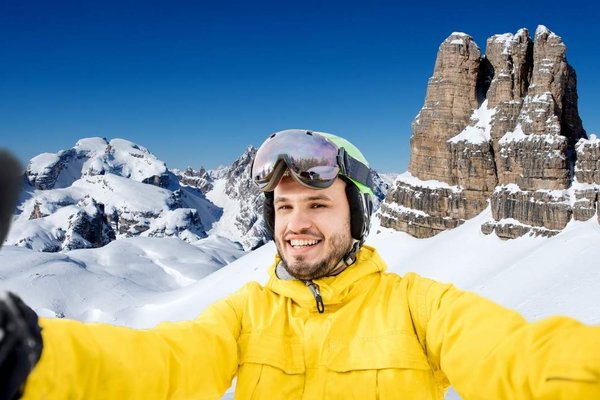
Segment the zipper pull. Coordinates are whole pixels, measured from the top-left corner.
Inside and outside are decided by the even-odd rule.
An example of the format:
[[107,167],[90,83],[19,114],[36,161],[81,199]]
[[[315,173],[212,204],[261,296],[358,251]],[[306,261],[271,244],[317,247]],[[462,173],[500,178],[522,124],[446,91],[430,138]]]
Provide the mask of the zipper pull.
[[315,299],[318,312],[323,313],[325,309],[324,304],[322,298],[320,294],[319,286],[313,282],[311,281],[305,281],[305,283],[309,288]]

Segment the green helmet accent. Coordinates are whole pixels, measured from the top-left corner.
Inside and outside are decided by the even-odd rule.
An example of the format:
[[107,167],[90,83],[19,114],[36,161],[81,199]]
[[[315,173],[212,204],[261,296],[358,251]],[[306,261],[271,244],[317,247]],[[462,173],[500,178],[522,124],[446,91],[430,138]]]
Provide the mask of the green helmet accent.
[[[325,137],[331,141],[339,148],[343,147],[348,154],[352,157],[369,167],[369,163],[357,147],[347,140],[343,138],[329,133],[323,132],[317,132],[313,131],[314,134],[318,134]],[[351,180],[361,193],[367,194],[374,198],[374,194],[372,188],[360,183],[353,179],[347,176],[348,179]]]

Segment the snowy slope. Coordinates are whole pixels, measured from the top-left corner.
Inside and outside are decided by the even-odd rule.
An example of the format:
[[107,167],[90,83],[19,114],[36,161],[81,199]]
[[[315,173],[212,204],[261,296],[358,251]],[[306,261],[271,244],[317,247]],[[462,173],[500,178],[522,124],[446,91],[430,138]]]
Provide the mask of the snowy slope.
[[61,253],[43,253],[19,247],[5,246],[0,252],[0,289],[13,291],[20,294],[40,315],[65,317],[88,321],[100,321],[126,325],[128,321],[117,317],[124,310],[137,308],[152,302],[158,294],[178,293],[181,288],[194,284],[244,254],[239,245],[221,237],[214,236],[190,244],[175,238],[132,238],[117,240],[101,248],[77,250]]
[[[47,316],[59,315],[89,321],[100,321],[136,327],[151,327],[162,321],[192,319],[211,303],[236,290],[249,281],[267,282],[267,266],[273,262],[275,248],[272,242],[237,259],[242,253],[240,246],[221,238],[212,236],[191,245],[174,238],[135,238],[119,240],[99,249],[85,249],[56,254],[41,253],[26,249],[7,246],[0,251],[0,289],[9,289],[19,294],[41,314]],[[600,233],[600,227],[595,219],[585,222],[571,222],[564,231],[551,238],[523,238],[507,241],[480,233],[479,225],[490,217],[489,209],[454,230],[446,231],[430,239],[417,239],[403,233],[375,226],[367,242],[377,248],[389,265],[389,270],[402,274],[412,270],[437,280],[453,282],[459,287],[480,293],[504,305],[518,310],[532,321],[555,314],[569,315],[591,324],[600,324],[600,266],[600,248],[597,244]],[[446,399],[459,399],[451,390]],[[233,399],[233,388],[223,398]]]
[[[18,292],[37,309],[49,310],[75,318],[92,309],[105,309],[113,323],[142,327],[151,326],[166,318],[171,320],[193,318],[208,304],[234,291],[250,280],[265,282],[267,266],[271,264],[275,252],[274,245],[270,243],[232,262],[242,252],[238,245],[221,238],[212,237],[191,245],[176,239],[133,238],[114,242],[104,248],[79,250],[58,254],[48,254],[6,246],[0,253],[1,274],[0,287]],[[430,239],[416,239],[406,234],[374,226],[367,243],[375,246],[389,265],[389,270],[402,274],[411,270],[435,279],[454,283],[459,287],[480,293],[521,312],[528,318],[534,320],[556,313],[570,315],[589,323],[600,323],[600,268],[597,261],[600,257],[600,246],[595,245],[600,235],[600,227],[596,221],[571,222],[564,231],[552,238],[524,238],[508,241],[482,234],[477,227],[490,216],[488,210],[454,230],[444,232]],[[117,307],[110,298],[119,298]],[[140,306],[149,303],[154,306]]]

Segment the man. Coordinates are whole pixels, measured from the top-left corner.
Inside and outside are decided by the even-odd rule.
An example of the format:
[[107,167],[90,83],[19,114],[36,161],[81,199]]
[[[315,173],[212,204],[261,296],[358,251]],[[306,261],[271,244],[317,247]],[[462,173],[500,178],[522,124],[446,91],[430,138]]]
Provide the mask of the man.
[[[352,144],[338,137],[323,133],[293,130],[273,134],[258,150],[252,169],[253,179],[265,193],[265,219],[279,250],[266,287],[251,282],[232,295],[212,305],[194,321],[163,324],[148,331],[72,321],[41,319],[43,346],[40,359],[24,384],[25,399],[165,399],[219,399],[237,375],[236,399],[441,399],[450,383],[464,399],[600,399],[600,327],[589,327],[568,318],[555,317],[529,325],[520,315],[473,294],[411,274],[402,277],[384,272],[387,266],[374,249],[362,244],[368,232],[371,209],[371,180],[366,160]],[[20,314],[31,315],[31,311],[20,303]]]

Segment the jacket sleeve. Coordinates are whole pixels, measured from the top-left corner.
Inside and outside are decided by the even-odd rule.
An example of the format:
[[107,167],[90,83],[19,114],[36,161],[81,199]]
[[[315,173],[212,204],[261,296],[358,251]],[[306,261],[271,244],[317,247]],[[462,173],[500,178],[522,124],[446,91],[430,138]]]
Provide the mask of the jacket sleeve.
[[245,298],[245,287],[234,294],[208,307],[196,320],[176,323],[164,323],[146,331],[103,324],[90,324],[70,320],[46,319],[41,321],[44,347],[40,361],[28,379],[24,394],[24,399],[219,399],[230,385],[238,367],[237,342],[241,327],[241,312]]
[[600,399],[600,326],[588,326],[568,317],[553,317],[530,324],[519,314],[472,293],[461,291],[450,285],[442,284],[413,275],[409,279],[415,294],[412,298],[411,309],[416,310],[414,317],[422,333],[422,341],[433,369],[447,380],[465,400],[490,399]]

